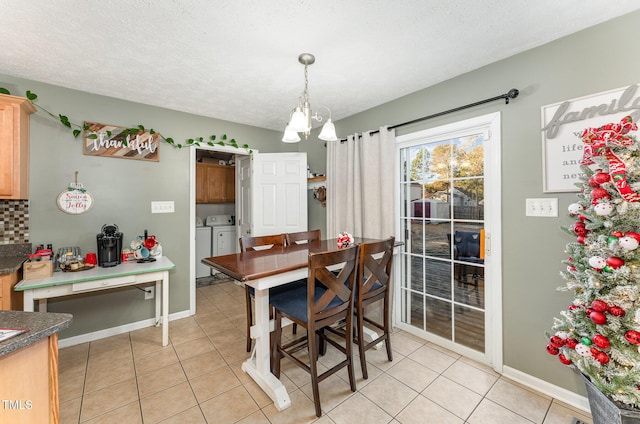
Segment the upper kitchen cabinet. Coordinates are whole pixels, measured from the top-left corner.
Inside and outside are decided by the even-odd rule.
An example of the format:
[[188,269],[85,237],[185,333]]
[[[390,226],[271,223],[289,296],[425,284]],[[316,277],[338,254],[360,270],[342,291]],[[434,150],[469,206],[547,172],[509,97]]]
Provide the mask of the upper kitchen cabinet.
[[235,203],[235,167],[210,163],[196,163],[196,203]]
[[29,191],[29,115],[37,110],[26,98],[0,94],[0,199],[28,199]]

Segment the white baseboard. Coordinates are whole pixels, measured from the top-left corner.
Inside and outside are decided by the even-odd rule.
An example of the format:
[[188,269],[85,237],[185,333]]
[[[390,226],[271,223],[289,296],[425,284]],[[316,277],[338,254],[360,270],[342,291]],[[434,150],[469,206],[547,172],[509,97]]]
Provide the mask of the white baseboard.
[[[145,328],[155,326],[155,318],[151,318],[149,319],[140,321],[115,327],[61,339],[59,339],[58,345],[59,349],[97,340]],[[169,315],[169,321],[184,318],[191,316],[189,310],[173,313]]]
[[504,365],[503,370],[503,375],[508,378],[549,396],[583,411],[590,414],[590,409],[587,397],[583,396],[550,383],[510,367]]

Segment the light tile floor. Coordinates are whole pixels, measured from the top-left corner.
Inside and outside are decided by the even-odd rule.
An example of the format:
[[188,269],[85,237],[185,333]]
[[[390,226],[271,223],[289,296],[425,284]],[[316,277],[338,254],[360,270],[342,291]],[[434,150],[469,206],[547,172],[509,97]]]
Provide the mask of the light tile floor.
[[[574,416],[589,424],[592,420],[582,412],[506,379],[487,367],[402,331],[393,332],[394,361],[388,363],[385,349],[367,351],[369,380],[362,379],[359,362],[355,363],[358,392],[350,392],[346,369],[319,384],[323,415],[319,420],[315,415],[309,376],[287,360],[283,360],[283,381],[291,397],[292,407],[278,413],[271,401],[241,369],[241,363],[249,356],[245,351],[245,325],[244,290],[230,281],[197,288],[197,315],[170,322],[170,345],[161,347],[161,328],[148,328],[84,344],[61,349],[59,357],[60,411],[61,423],[164,423],[195,424],[206,423],[279,424],[320,423],[353,424],[364,423],[501,424],[570,424]],[[331,347],[320,360],[322,366],[330,366],[338,351]]]

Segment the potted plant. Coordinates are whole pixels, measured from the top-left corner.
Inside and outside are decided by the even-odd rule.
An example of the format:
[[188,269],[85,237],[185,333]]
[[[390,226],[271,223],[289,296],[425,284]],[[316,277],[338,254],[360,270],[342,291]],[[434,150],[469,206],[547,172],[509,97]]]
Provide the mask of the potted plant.
[[640,146],[632,134],[638,128],[629,116],[616,123],[611,123],[598,128],[587,128],[580,134],[583,144],[582,170],[585,174],[577,185],[582,189],[577,195],[577,201],[568,206],[569,215],[576,220],[566,231],[575,238],[567,244],[566,270],[561,272],[566,284],[559,289],[574,291],[574,301],[554,319],[553,333],[548,333],[547,352],[555,356],[564,364],[578,369],[585,380],[594,424],[640,423],[640,339],[640,219]]

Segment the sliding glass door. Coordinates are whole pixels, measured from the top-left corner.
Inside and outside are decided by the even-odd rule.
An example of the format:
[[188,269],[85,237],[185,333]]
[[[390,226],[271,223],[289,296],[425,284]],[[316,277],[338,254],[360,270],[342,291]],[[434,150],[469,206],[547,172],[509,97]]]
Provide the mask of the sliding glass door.
[[488,205],[488,191],[491,187],[487,182],[487,143],[497,143],[489,123],[475,120],[423,132],[398,137],[399,182],[399,232],[404,242],[401,260],[402,278],[397,292],[400,311],[396,324],[415,333],[440,342],[448,347],[491,362],[486,356],[492,332],[487,326],[494,311],[488,309],[487,295],[493,282],[487,269],[492,263],[488,257],[492,249],[487,244],[492,230],[487,221],[487,212],[496,213],[495,204]]

